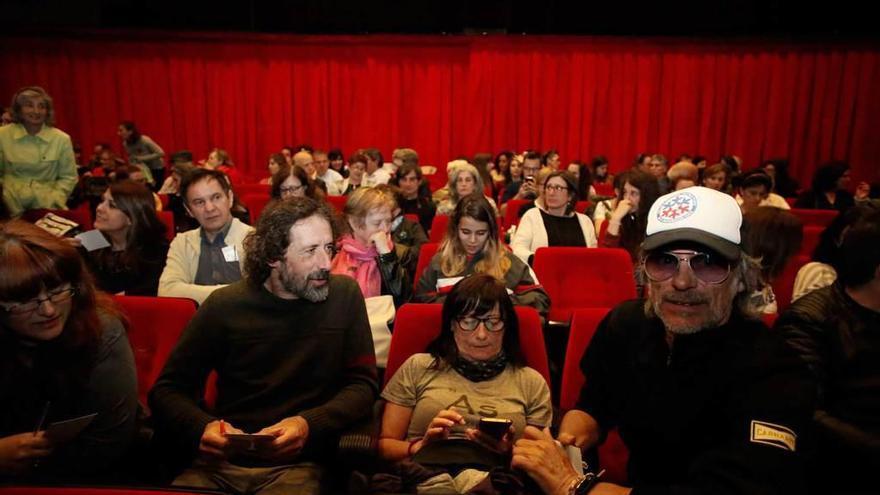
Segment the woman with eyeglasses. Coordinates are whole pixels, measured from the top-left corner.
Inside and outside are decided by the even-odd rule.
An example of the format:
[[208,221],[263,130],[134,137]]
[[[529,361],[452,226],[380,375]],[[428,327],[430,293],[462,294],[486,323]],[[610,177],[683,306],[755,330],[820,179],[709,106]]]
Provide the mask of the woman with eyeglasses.
[[301,167],[296,165],[292,166],[284,165],[272,176],[271,198],[278,200],[299,197],[307,197],[320,200],[324,198],[324,193],[308,176],[307,172]]
[[[411,356],[390,379],[382,394],[385,404],[378,447],[380,456],[386,460],[423,462],[427,457],[443,458],[445,452],[451,464],[464,462],[465,456],[482,471],[509,465],[511,448],[515,439],[521,436],[526,424],[549,425],[553,416],[548,385],[537,371],[525,365],[520,346],[518,322],[512,302],[503,283],[491,275],[477,274],[457,282],[443,303],[441,333],[428,347],[428,352]],[[503,425],[497,439],[478,429],[481,416],[510,421]],[[456,449],[456,455],[446,451],[450,447]]]
[[[111,474],[130,446],[136,431],[137,385],[134,362],[123,319],[107,296],[97,292],[81,258],[74,247],[31,224],[19,221],[0,224],[0,405],[0,480],[51,482],[58,481],[87,481]],[[80,419],[82,430],[65,433],[53,424],[95,414],[91,419]]]
[[422,302],[442,302],[452,285],[462,278],[478,274],[488,274],[503,282],[510,292],[510,296],[514,304],[533,307],[544,316],[549,311],[550,303],[549,297],[540,285],[530,267],[509,251],[500,242],[494,209],[482,195],[470,195],[459,201],[449,220],[447,231],[438,251],[420,277],[416,291],[416,299]]
[[511,242],[511,246],[515,255],[531,266],[533,261],[534,255],[538,248],[552,246],[596,247],[597,242],[592,223],[588,217],[574,210],[577,199],[576,191],[577,183],[573,175],[565,171],[553,171],[544,182],[544,193],[536,202],[536,208],[529,209],[522,217]]
[[113,294],[120,293],[128,295],[156,296],[160,277],[165,265],[169,245],[165,235],[166,227],[157,214],[153,201],[152,192],[144,185],[131,181],[123,181],[111,185],[103,194],[101,203],[97,206],[94,225],[104,236],[110,246],[83,254],[99,289]]

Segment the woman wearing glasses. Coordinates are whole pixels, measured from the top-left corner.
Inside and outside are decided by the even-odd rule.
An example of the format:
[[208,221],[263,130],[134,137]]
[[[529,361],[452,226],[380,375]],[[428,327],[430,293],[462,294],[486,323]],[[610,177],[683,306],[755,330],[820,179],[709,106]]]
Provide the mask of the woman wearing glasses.
[[536,202],[536,208],[529,209],[522,217],[511,243],[514,254],[531,267],[536,250],[541,247],[553,246],[596,247],[597,241],[592,223],[588,217],[575,211],[577,183],[571,172],[555,171],[549,175],[544,184],[544,193]]
[[416,299],[422,302],[441,302],[453,284],[462,278],[477,274],[488,274],[503,282],[509,291],[513,304],[533,307],[544,316],[549,311],[550,301],[548,295],[538,283],[536,277],[528,266],[504,247],[499,241],[498,230],[494,209],[482,195],[471,195],[460,199],[450,218],[446,234],[436,254],[420,277],[416,291]]
[[[380,457],[392,461],[403,461],[413,458],[417,462],[431,451],[442,455],[446,439],[465,438],[475,443],[463,442],[468,454],[484,460],[486,470],[492,468],[492,459],[507,459],[502,465],[509,465],[509,455],[514,439],[520,436],[526,424],[549,425],[552,418],[549,386],[537,371],[525,366],[519,343],[518,320],[504,284],[488,274],[479,274],[464,279],[455,285],[444,302],[440,335],[428,346],[428,353],[412,355],[391,378],[381,396],[387,401],[384,409],[379,444]],[[481,417],[511,420],[509,428],[497,440],[476,429]]]
[[[27,222],[11,221],[0,226],[0,390],[0,479],[37,480],[43,483],[59,480],[87,480],[110,472],[116,462],[122,458],[136,432],[137,388],[134,362],[121,317],[107,297],[97,292],[76,248]],[[96,414],[81,432],[64,435],[53,423]]]
[[297,197],[307,197],[320,200],[324,197],[323,193],[308,176],[307,172],[301,166],[290,166],[284,165],[280,169],[272,178],[272,182],[271,195],[272,199],[285,199]]

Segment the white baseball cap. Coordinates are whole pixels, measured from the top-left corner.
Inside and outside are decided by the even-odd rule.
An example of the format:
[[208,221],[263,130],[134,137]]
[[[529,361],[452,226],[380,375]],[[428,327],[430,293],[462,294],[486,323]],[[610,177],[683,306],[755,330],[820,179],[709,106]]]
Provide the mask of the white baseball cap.
[[642,246],[646,252],[673,242],[689,241],[701,244],[732,260],[740,259],[742,215],[740,208],[732,196],[707,187],[690,187],[659,197],[649,210],[645,241]]

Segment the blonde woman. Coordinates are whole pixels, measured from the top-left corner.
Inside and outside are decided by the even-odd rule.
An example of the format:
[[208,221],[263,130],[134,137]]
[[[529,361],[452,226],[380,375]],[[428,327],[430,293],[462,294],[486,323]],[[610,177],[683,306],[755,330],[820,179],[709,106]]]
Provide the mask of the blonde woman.
[[481,195],[470,195],[459,201],[450,219],[447,233],[438,251],[420,278],[416,292],[416,299],[422,302],[440,302],[455,283],[462,278],[477,273],[488,274],[503,282],[510,292],[514,304],[533,307],[544,315],[549,310],[550,302],[549,297],[537,281],[536,277],[528,266],[504,247],[498,240],[498,228],[495,213],[489,201]]

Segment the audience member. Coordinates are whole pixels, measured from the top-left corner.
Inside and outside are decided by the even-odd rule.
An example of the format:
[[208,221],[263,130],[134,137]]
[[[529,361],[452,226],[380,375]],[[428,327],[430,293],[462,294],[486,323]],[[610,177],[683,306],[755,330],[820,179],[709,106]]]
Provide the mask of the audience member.
[[366,170],[367,158],[361,154],[355,154],[350,157],[348,166],[349,174],[336,189],[341,192],[341,195],[349,195],[357,189],[361,187],[367,186],[366,179]]
[[344,178],[348,176],[348,170],[345,163],[345,158],[343,152],[338,148],[332,148],[328,153],[328,157],[330,164],[330,169],[334,170]]
[[259,183],[262,184],[273,185],[273,178],[283,167],[288,166],[287,162],[283,154],[279,153],[273,153],[269,158],[267,166],[269,176],[259,181]]
[[743,242],[745,252],[760,263],[761,279],[758,290],[754,293],[752,304],[764,314],[777,314],[776,298],[771,284],[781,275],[788,263],[800,250],[803,239],[803,223],[798,217],[787,211],[770,206],[760,206],[743,214],[746,227]]
[[66,203],[78,180],[71,139],[67,134],[54,126],[54,110],[52,98],[40,87],[31,86],[20,89],[14,96],[12,102],[12,115],[14,123],[0,127],[0,181],[3,185],[3,199],[13,219],[21,216],[24,211],[32,209],[66,209]]
[[799,187],[798,182],[789,176],[788,171],[789,163],[787,159],[778,158],[765,161],[761,168],[767,175],[771,177],[773,184],[772,192],[777,194],[786,198],[791,197],[796,197]]
[[[504,192],[510,184],[515,181],[521,181],[521,167],[517,165],[515,173],[513,169],[514,161],[514,152],[506,150],[497,154],[494,160],[497,174],[501,177],[500,181],[502,184],[501,188]],[[499,182],[498,178],[495,178],[496,182]]]
[[242,183],[242,179],[238,171],[235,167],[228,154],[225,150],[218,148],[214,148],[209,154],[207,159],[203,163],[204,168],[211,170],[218,170],[227,176],[231,185],[236,186]]
[[486,273],[502,281],[510,291],[514,304],[533,307],[545,316],[551,304],[549,298],[528,266],[504,247],[500,242],[496,217],[491,204],[482,195],[472,195],[461,198],[450,218],[446,234],[436,254],[420,277],[416,292],[416,299],[422,302],[441,302],[453,284],[461,278],[477,273]]
[[876,210],[865,215],[845,233],[835,268],[838,275],[836,282],[800,298],[777,322],[776,328],[808,364],[813,375],[818,401],[812,420],[815,443],[813,465],[808,471],[812,493],[866,494],[876,491],[876,481],[873,477],[880,467],[880,345],[876,332],[880,327],[880,214]]
[[699,169],[693,164],[687,161],[679,161],[668,170],[666,176],[669,181],[672,190],[675,191],[698,185],[699,179]]
[[110,243],[109,247],[84,253],[85,259],[95,278],[96,284],[100,289],[113,294],[121,293],[127,295],[156,296],[160,277],[164,269],[168,250],[168,243],[165,237],[165,226],[158,217],[153,202],[152,193],[144,185],[129,181],[113,183],[104,195],[96,210],[94,226]]
[[552,172],[560,169],[561,160],[558,151],[555,149],[548,149],[541,157],[541,164],[542,168],[549,168]]
[[431,194],[429,189],[423,181],[422,171],[417,164],[405,163],[400,166],[396,177],[390,182],[400,188],[397,202],[403,214],[414,214],[418,216],[421,225],[426,233],[430,230],[436,211],[436,206],[431,199]]
[[[31,224],[15,220],[0,225],[0,400],[3,406],[0,416],[0,479],[20,483],[67,483],[108,482],[116,473],[136,434],[137,384],[134,361],[123,320],[110,299],[96,290],[80,256],[71,245]],[[96,413],[81,432],[71,438],[54,438],[48,428],[51,424]]]
[[[535,181],[535,177],[541,168],[540,161],[542,156],[535,151],[530,151],[523,156],[523,161],[521,169],[522,179],[519,183],[512,179],[505,190],[502,197],[502,203],[506,203],[509,199],[526,200],[532,200],[537,197],[537,193]],[[511,172],[513,172],[513,165],[511,165]]]
[[[317,494],[341,431],[369,413],[377,393],[376,372],[364,301],[355,281],[328,273],[334,248],[333,215],[327,205],[305,197],[271,203],[260,217],[256,230],[246,238],[246,278],[212,294],[200,307],[171,354],[149,397],[158,432],[180,452],[197,456],[175,480],[174,485],[214,489],[232,493],[282,493]],[[198,399],[212,370],[217,373],[216,405],[208,411]],[[274,437],[269,441],[256,441],[253,449],[229,436],[246,432]]]
[[511,245],[514,254],[529,265],[532,265],[534,255],[538,248],[552,246],[596,247],[597,242],[593,226],[589,218],[573,210],[577,201],[575,179],[569,172],[557,171],[549,173],[544,185],[544,193],[537,203],[537,207],[529,210],[522,217],[514,235]]
[[840,248],[845,232],[854,224],[866,215],[878,209],[876,205],[866,204],[852,208],[846,212],[837,216],[823,231],[813,252],[809,263],[800,268],[795,279],[792,295],[792,303],[812,291],[832,284],[838,278],[834,267],[840,264],[841,253]]
[[702,175],[702,186],[723,192],[728,192],[730,188],[730,169],[725,163],[718,163],[713,165],[706,167]]
[[315,182],[309,178],[306,170],[297,165],[289,166],[285,164],[272,178],[272,185],[270,194],[272,199],[285,199],[297,197],[308,197],[314,199],[323,199],[325,196],[323,191],[316,186]]
[[795,204],[795,208],[818,209],[835,209],[843,213],[855,204],[853,196],[847,189],[851,180],[849,166],[846,162],[831,162],[818,168],[813,177],[811,189],[801,194]]
[[382,154],[377,148],[368,148],[361,151],[366,159],[366,172],[364,180],[366,186],[371,187],[380,184],[387,184],[391,178],[391,174],[384,167]]
[[200,304],[216,289],[239,280],[242,275],[240,261],[244,256],[242,245],[244,237],[253,229],[232,216],[233,193],[225,174],[218,170],[205,169],[195,170],[182,181],[180,193],[185,202],[186,211],[199,223],[199,228],[178,234],[171,243],[165,268],[160,278],[158,295],[165,297],[183,297],[193,299]]
[[638,262],[641,245],[645,237],[645,230],[648,220],[648,212],[659,194],[658,189],[658,182],[656,177],[637,170],[629,170],[621,181],[623,184],[615,207],[609,219],[606,234],[602,242],[603,247],[620,247],[626,249],[634,262]]
[[322,150],[316,150],[313,154],[314,165],[316,170],[316,178],[322,181],[326,187],[326,193],[332,195],[340,195],[341,191],[337,190],[339,185],[343,179],[342,175],[330,168],[330,162],[328,154]]
[[736,196],[737,203],[741,206],[743,213],[747,213],[756,208],[765,206],[769,206],[785,210],[789,210],[791,208],[784,198],[774,193],[770,192],[772,187],[772,179],[766,174],[758,169],[742,176],[739,192]]
[[124,121],[119,124],[117,131],[118,136],[122,139],[123,145],[128,156],[129,163],[135,165],[142,165],[148,169],[154,184],[161,185],[164,179],[164,170],[165,166],[162,159],[165,154],[163,149],[149,137],[140,133],[134,122],[130,121]]
[[602,155],[596,155],[591,162],[590,167],[594,184],[612,184],[613,182],[614,175],[609,173],[609,163],[607,158]]
[[[463,462],[466,456],[479,473],[469,472],[461,477],[487,479],[489,469],[508,467],[510,453],[515,439],[521,436],[526,424],[550,425],[552,417],[549,386],[538,372],[525,364],[519,340],[518,320],[504,284],[490,275],[478,274],[459,281],[443,303],[441,334],[428,346],[428,352],[411,355],[392,377],[382,394],[385,401],[378,449],[380,457],[392,461],[418,461],[426,456],[437,458],[447,457],[450,468]],[[509,430],[496,439],[476,429],[482,418],[510,420]],[[453,479],[448,477],[447,493],[459,493],[453,486]],[[439,485],[431,482],[432,491],[438,491]],[[448,474],[458,477],[458,468]],[[499,493],[507,493],[498,485]],[[420,493],[426,487],[418,486]]]
[[406,282],[408,277],[405,269],[401,264],[391,237],[391,225],[393,213],[397,206],[394,196],[388,186],[381,188],[361,188],[350,195],[346,203],[344,214],[349,231],[340,239],[338,254],[334,257],[331,268],[331,273],[349,276],[355,279],[360,287],[365,299],[385,295],[392,296],[396,308],[408,301],[412,294],[411,285]]
[[668,168],[668,162],[664,155],[660,154],[655,154],[651,156],[647,170],[657,181],[660,194],[665,194],[671,190],[671,185],[666,175]]
[[[454,167],[450,173],[447,186],[449,190],[449,196],[438,204],[437,209],[437,214],[445,215],[449,215],[455,210],[456,206],[461,199],[470,195],[478,195],[483,196],[484,190],[484,186],[482,178],[474,165],[463,163]],[[487,198],[487,200],[497,215],[497,208],[494,202],[491,198]]]
[[[617,427],[629,453],[627,471],[632,493],[804,493],[806,488],[801,470],[813,395],[805,366],[778,335],[770,332],[755,316],[748,302],[757,280],[757,267],[741,248],[741,212],[733,198],[711,189],[695,187],[660,197],[651,208],[645,241],[644,270],[651,282],[648,301],[632,300],[618,305],[601,322],[580,364],[586,380],[576,407],[561,420],[558,442],[584,449],[596,446],[612,427]],[[527,471],[547,494],[576,493],[629,493],[631,489],[597,481],[594,473],[579,477],[548,434],[527,426],[525,437],[513,449],[513,466]]]

